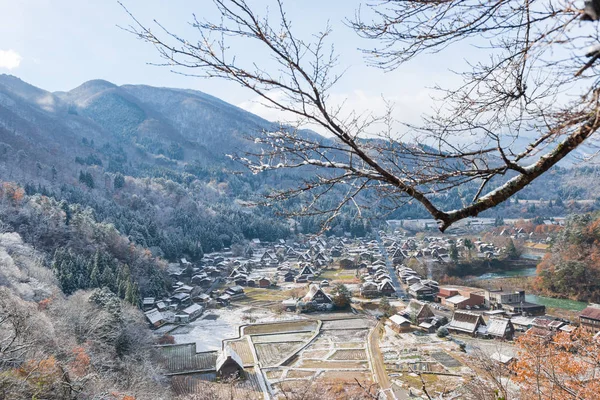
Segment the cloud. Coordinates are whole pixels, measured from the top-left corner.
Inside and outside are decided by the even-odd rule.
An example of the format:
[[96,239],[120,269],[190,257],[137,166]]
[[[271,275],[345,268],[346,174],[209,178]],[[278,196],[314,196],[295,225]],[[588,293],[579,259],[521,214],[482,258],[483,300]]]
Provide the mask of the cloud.
[[8,50],[0,50],[0,69],[6,69],[11,70],[19,67],[22,60],[22,56],[14,50],[10,49]]

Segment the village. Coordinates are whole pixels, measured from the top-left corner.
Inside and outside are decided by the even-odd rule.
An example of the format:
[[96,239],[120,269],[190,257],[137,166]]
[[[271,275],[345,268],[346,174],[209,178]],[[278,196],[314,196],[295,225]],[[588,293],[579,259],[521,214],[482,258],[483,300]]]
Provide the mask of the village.
[[[469,358],[484,353],[491,363],[508,365],[518,357],[513,340],[526,332],[548,339],[558,332],[572,332],[579,325],[591,333],[600,332],[600,309],[592,305],[581,312],[577,321],[547,314],[545,306],[526,301],[526,290],[489,288],[441,284],[433,279],[433,272],[465,254],[481,259],[499,258],[506,249],[492,243],[455,236],[410,235],[405,231],[380,231],[370,238],[329,237],[321,236],[267,244],[254,239],[245,248],[208,254],[197,264],[184,259],[169,265],[169,274],[174,283],[169,298],[144,298],[143,305],[146,317],[158,340],[168,375],[176,392],[182,394],[205,392],[208,387],[220,393],[235,393],[237,398],[289,398],[289,393],[319,383],[324,386],[342,383],[351,390],[373,390],[389,400],[424,396],[424,384],[430,394],[447,394],[476,375]],[[498,234],[526,243],[526,248],[543,251],[544,239],[534,238],[513,229]],[[339,305],[340,293],[348,290],[348,304]]]

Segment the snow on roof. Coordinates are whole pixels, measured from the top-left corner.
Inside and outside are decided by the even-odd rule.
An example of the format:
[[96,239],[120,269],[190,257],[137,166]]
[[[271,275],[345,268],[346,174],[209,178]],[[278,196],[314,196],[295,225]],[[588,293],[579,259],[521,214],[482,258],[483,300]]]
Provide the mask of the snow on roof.
[[146,316],[150,323],[154,324],[162,320],[163,320],[163,316],[161,312],[157,309],[153,309],[145,313]]
[[467,300],[469,300],[470,299],[466,297],[461,295],[454,295],[456,296],[449,297],[444,300],[447,302],[453,304],[459,304]]
[[499,352],[494,352],[494,353],[490,355],[490,358],[503,364],[505,364],[509,362],[513,359],[513,357],[508,355],[502,354]]
[[465,311],[456,311],[453,317],[448,326],[448,328],[470,333],[474,333],[480,324],[486,325],[479,314],[477,314]]
[[511,318],[512,323],[515,324],[522,326],[527,326],[532,325],[535,318],[535,317],[515,316]]
[[498,318],[491,318],[488,323],[489,325],[487,330],[487,334],[500,337],[504,336],[510,324],[510,320],[506,319]]
[[185,314],[191,315],[192,314],[203,309],[203,308],[201,305],[197,304],[194,303],[183,310],[181,311]]
[[388,319],[395,324],[400,325],[406,324],[406,323],[410,324],[410,321],[407,319],[401,316],[402,315],[395,314]]
[[238,354],[231,348],[230,347],[226,347],[224,351],[219,355],[217,359],[216,366],[217,371],[220,369],[227,360],[228,359],[230,359],[236,362],[240,367],[241,368],[243,368],[243,364],[242,360]]

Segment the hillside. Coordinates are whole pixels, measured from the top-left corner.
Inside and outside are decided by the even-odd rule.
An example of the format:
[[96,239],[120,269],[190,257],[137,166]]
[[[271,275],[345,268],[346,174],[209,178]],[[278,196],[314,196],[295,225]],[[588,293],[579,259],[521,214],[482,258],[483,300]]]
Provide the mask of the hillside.
[[[52,208],[63,213],[62,229],[68,231],[71,215],[85,214],[94,224],[113,226],[119,236],[147,250],[154,257],[172,262],[184,256],[193,260],[201,258],[204,253],[240,244],[249,239],[274,240],[287,237],[293,230],[309,233],[318,231],[323,217],[316,216],[298,219],[294,223],[277,216],[283,205],[264,207],[253,205],[273,188],[290,187],[303,177],[302,171],[273,172],[256,175],[247,173],[225,155],[257,146],[246,137],[264,129],[273,129],[274,124],[214,97],[197,91],[134,85],[118,86],[103,80],[89,81],[70,91],[52,93],[28,84],[13,76],[0,74],[0,176],[3,182],[12,182],[24,189],[25,200],[6,209],[0,217],[7,217],[12,230],[24,229],[16,216],[29,215],[29,205],[40,201],[36,195],[51,197]],[[519,198],[536,201],[505,204],[487,212],[487,216],[519,217],[556,216],[591,210],[596,207],[595,183],[599,172],[596,168],[556,168],[520,194]],[[333,222],[332,233],[362,235],[368,231],[370,223],[357,217],[355,208],[349,207]],[[447,208],[458,207],[465,199],[474,196],[476,185],[433,199]],[[428,216],[417,203],[397,207],[387,218],[411,218]],[[58,243],[41,243],[49,258],[54,258]],[[141,279],[143,292],[148,291],[146,274],[134,271],[135,279]],[[334,190],[323,202],[334,204],[337,195]],[[93,253],[89,248],[82,250],[73,245],[75,253],[89,255]],[[376,207],[363,215],[379,215]],[[111,257],[122,263],[128,263],[109,251]],[[160,290],[155,278],[150,291]],[[375,197],[364,202],[377,204]],[[44,235],[32,234],[31,241]],[[587,202],[569,202],[570,198]],[[547,192],[550,184],[555,190]]]

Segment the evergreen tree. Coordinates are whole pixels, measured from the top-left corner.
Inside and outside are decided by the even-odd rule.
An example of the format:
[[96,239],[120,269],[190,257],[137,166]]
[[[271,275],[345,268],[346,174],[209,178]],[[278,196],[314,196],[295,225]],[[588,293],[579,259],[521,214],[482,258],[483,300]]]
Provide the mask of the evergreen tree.
[[520,256],[519,255],[518,251],[512,239],[509,239],[509,240],[505,248],[505,254],[507,258],[512,259],[516,259]]
[[62,201],[61,204],[61,209],[64,211],[65,215],[65,225],[69,225],[71,220],[71,212],[68,204],[66,201]]
[[92,269],[90,276],[90,287],[96,287],[96,288],[100,287],[100,274],[99,270],[98,265],[95,264]]
[[449,252],[449,256],[452,262],[457,263],[459,258],[458,249],[455,243],[453,241],[450,245]]
[[345,308],[349,306],[351,301],[351,293],[347,287],[343,284],[338,284],[333,288],[332,292],[332,298],[334,306],[338,308]]
[[114,188],[117,189],[123,188],[125,184],[125,180],[124,176],[120,173],[117,173],[114,178]]
[[387,297],[386,298],[385,296],[381,298],[380,303],[380,308],[383,313],[384,317],[388,317],[392,315],[395,314],[395,309],[391,305]]

